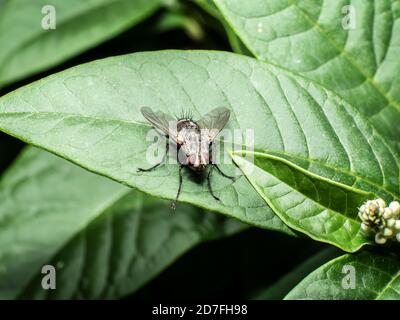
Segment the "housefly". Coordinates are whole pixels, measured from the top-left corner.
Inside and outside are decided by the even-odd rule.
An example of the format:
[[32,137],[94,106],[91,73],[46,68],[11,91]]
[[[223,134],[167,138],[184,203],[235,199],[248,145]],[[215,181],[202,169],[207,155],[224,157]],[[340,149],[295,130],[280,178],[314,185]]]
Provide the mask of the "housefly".
[[[197,121],[193,121],[190,117],[185,117],[177,119],[163,112],[159,111],[154,112],[148,107],[142,107],[141,112],[150,124],[169,139],[176,147],[179,165],[179,185],[176,199],[171,204],[171,209],[175,209],[181,191],[182,183],[182,171],[183,167],[187,167],[196,172],[203,172],[210,164],[211,166],[207,176],[208,187],[211,194],[218,202],[220,200],[213,192],[211,184],[212,169],[216,168],[221,175],[234,181],[237,179],[223,173],[216,163],[212,161],[211,147],[215,138],[224,127],[228,121],[230,116],[230,110],[224,107],[215,108]],[[164,163],[169,150],[167,141],[166,152],[161,162],[147,169],[138,168],[138,172],[143,172],[152,171]]]

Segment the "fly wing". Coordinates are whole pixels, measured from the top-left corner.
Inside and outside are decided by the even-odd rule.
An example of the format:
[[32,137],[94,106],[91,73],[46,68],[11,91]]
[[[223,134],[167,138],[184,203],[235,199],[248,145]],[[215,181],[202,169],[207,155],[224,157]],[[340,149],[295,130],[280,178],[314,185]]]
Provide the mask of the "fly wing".
[[218,134],[224,127],[229,120],[230,116],[230,109],[223,107],[218,107],[207,113],[204,117],[200,119],[197,123],[202,131],[207,131],[209,139],[210,144]]
[[176,142],[177,136],[177,124],[176,126],[177,121],[171,116],[163,112],[159,111],[154,112],[148,107],[142,107],[141,112],[146,119],[157,129],[158,129],[171,138]]

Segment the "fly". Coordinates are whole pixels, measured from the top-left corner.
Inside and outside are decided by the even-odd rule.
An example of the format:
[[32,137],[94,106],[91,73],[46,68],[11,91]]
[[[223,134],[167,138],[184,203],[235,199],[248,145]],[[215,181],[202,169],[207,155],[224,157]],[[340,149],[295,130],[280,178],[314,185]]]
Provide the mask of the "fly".
[[[209,162],[212,158],[211,151],[211,147],[214,140],[220,131],[224,128],[230,117],[230,110],[224,107],[215,108],[199,120],[194,121],[188,117],[177,119],[161,111],[154,112],[148,107],[142,107],[141,112],[150,124],[157,129],[174,143],[177,148],[179,167],[179,185],[176,199],[171,204],[171,209],[175,209],[181,191],[183,175],[182,177],[182,170],[185,166],[196,172],[203,172],[210,164],[211,166],[207,176],[208,187],[211,194],[217,201],[221,200],[213,193],[211,182],[212,170],[213,172],[214,166],[221,175],[235,182],[236,178],[223,173],[216,163]],[[155,169],[164,163],[169,150],[167,142],[165,155],[161,161],[155,165],[146,169],[138,168],[138,172],[147,172]]]

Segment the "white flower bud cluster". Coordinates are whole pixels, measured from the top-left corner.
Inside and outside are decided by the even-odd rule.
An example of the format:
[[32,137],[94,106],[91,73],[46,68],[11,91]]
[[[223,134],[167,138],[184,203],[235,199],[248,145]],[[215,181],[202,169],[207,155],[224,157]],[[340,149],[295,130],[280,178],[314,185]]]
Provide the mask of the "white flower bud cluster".
[[362,205],[359,209],[359,216],[362,221],[361,228],[366,232],[373,232],[375,235],[375,242],[378,244],[385,244],[388,240],[396,238],[396,240],[400,242],[400,203],[396,201],[391,202],[388,207],[383,199],[375,199],[373,200],[369,200]]

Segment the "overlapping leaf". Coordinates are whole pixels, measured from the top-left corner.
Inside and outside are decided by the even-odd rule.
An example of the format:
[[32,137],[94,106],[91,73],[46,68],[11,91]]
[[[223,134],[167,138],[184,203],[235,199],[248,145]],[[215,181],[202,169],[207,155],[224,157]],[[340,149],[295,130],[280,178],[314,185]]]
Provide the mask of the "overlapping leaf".
[[312,79],[337,92],[369,118],[379,131],[398,146],[400,111],[400,62],[398,58],[400,54],[400,2],[396,0],[351,1],[345,0],[332,1],[328,0],[322,1],[307,0],[303,1],[291,0],[274,0],[270,1],[258,0],[251,1],[231,0],[214,0],[225,17],[253,54],[259,58],[303,74]]
[[380,254],[367,252],[362,253],[342,256],[331,261],[322,266],[309,275],[288,294],[285,299],[316,299],[343,300],[347,299],[354,300],[396,300],[400,299],[400,261],[397,256]]
[[355,251],[366,243],[365,235],[360,228],[360,222],[357,216],[357,208],[361,206],[365,199],[374,198],[373,195],[338,184],[310,173],[292,165],[292,164],[279,158],[260,153],[255,155],[253,164],[239,157],[234,157],[235,161],[258,192],[287,225],[294,229],[304,232],[313,238],[336,245],[347,251]]

